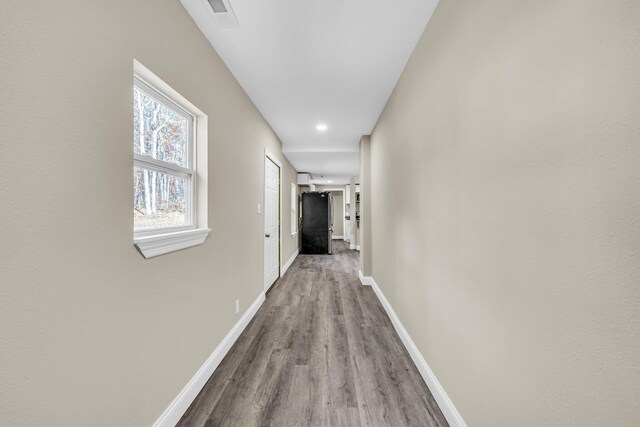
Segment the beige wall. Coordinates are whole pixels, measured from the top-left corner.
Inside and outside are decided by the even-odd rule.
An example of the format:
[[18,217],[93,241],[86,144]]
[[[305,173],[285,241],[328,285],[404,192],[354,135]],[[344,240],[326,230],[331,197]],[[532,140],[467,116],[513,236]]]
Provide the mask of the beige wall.
[[333,235],[336,236],[344,236],[344,223],[345,219],[344,210],[344,199],[343,192],[332,192],[333,198],[333,210],[334,214]]
[[427,361],[469,426],[637,426],[640,419],[640,126],[640,2],[619,0],[555,1],[441,0],[372,134],[372,274]]
[[360,249],[359,265],[360,271],[364,276],[371,276],[371,200],[370,181],[371,177],[370,168],[370,161],[371,145],[369,136],[362,136],[360,143],[360,223],[358,242]]
[[[74,1],[31,3],[10,0],[3,3],[0,72],[0,180],[3,184],[0,223],[0,425],[62,425],[149,425],[159,416],[239,319],[234,313],[234,300],[240,298],[242,314],[259,295],[263,284],[263,217],[255,210],[263,198],[264,148],[271,150],[285,163],[285,182],[296,175],[282,155],[279,140],[177,1]],[[135,57],[209,116],[209,225],[212,231],[204,245],[146,260],[132,246],[132,64]],[[288,259],[297,244],[285,233],[283,259]],[[289,207],[289,184],[283,182],[283,207]],[[283,215],[283,230],[289,230],[289,215]]]

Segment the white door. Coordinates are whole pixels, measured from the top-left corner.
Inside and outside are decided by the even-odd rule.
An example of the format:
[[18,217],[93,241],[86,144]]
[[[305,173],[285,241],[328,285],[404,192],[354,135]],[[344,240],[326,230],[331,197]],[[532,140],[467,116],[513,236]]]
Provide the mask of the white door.
[[265,274],[264,281],[264,285],[265,291],[269,289],[279,276],[279,200],[280,168],[270,159],[266,156],[265,161],[264,222],[264,270]]

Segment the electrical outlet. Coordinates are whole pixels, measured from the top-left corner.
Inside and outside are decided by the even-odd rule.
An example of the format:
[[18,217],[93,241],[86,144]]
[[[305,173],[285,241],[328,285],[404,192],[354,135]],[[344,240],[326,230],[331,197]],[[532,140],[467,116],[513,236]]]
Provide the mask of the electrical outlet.
[[240,302],[238,298],[236,301],[235,299],[235,313],[236,315],[239,314],[240,310]]

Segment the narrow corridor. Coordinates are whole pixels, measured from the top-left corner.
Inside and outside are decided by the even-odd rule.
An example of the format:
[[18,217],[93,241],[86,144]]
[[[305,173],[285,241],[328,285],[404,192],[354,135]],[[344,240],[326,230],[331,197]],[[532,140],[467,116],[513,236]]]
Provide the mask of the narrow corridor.
[[345,242],[335,241],[334,255],[299,255],[292,266],[268,295],[266,301],[180,421],[179,426],[327,426],[444,426],[448,425],[372,289],[361,285],[357,274],[358,252],[349,249]]

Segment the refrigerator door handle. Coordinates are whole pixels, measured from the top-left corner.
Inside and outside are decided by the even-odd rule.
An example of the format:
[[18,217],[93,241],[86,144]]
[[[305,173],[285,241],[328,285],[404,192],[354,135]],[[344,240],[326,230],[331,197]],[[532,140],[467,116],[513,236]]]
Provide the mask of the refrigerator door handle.
[[[331,229],[334,223],[334,219],[333,204],[333,198],[331,197],[329,205],[330,215],[330,225]],[[331,231],[333,231],[332,229]]]
[[328,202],[329,218],[328,240],[328,254],[332,254],[332,249],[333,219],[333,198],[331,194],[330,193]]

